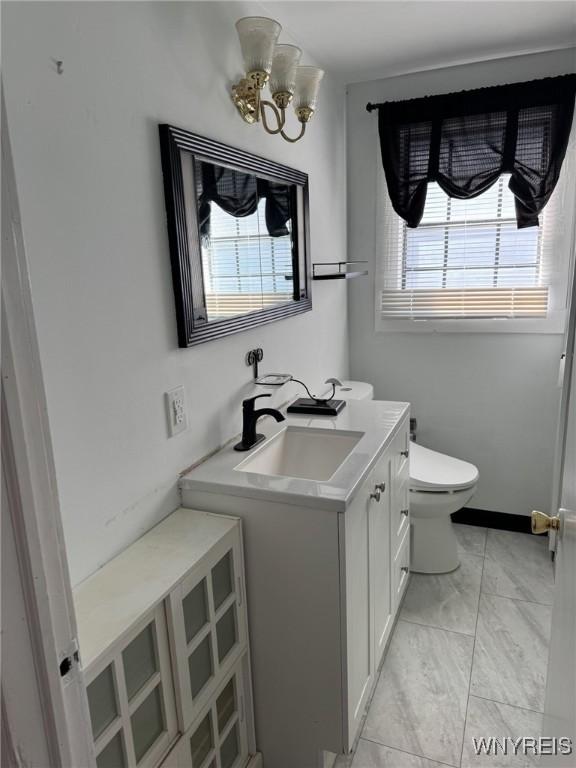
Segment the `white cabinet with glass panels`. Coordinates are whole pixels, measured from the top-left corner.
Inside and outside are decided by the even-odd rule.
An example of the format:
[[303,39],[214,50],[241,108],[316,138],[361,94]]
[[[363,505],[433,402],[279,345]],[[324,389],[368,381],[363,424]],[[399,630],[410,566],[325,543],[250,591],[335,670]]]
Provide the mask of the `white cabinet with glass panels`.
[[183,580],[171,594],[170,599],[176,667],[180,697],[181,718],[185,730],[196,718],[198,712],[213,695],[215,688],[246,647],[246,623],[243,596],[243,581],[241,573],[241,552],[238,531],[231,531],[212,551],[209,559],[202,568]]
[[239,768],[256,765],[246,613],[241,528],[239,519],[180,508],[74,590],[78,626],[80,653],[84,668],[97,768],[198,768]]

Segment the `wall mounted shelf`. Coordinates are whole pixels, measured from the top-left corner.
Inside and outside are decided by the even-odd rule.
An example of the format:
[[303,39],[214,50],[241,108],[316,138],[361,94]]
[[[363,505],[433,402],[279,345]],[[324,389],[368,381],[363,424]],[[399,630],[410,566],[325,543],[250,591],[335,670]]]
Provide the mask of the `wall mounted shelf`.
[[[324,280],[345,279],[349,279],[361,276],[364,276],[368,274],[368,270],[358,271],[349,271],[345,268],[349,265],[362,264],[366,264],[368,261],[361,261],[329,262],[323,263],[316,263],[311,266],[313,271],[312,278],[314,280]],[[321,274],[316,274],[316,268],[321,267],[333,267],[338,266],[338,271]]]

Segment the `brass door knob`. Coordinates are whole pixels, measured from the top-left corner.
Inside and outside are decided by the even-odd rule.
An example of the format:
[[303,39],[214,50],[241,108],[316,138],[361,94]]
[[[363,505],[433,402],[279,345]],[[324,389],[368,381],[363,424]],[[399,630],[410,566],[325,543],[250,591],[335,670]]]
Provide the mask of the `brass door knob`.
[[531,514],[531,528],[533,534],[543,534],[550,530],[558,530],[560,526],[560,518],[557,516],[550,516],[538,510],[534,510]]

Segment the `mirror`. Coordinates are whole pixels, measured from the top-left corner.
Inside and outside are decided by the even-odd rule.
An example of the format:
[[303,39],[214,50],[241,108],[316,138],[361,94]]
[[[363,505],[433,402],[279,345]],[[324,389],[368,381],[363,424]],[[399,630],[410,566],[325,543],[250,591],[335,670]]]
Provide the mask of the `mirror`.
[[160,134],[172,272],[180,347],[187,347],[311,309],[311,294],[308,261],[308,183],[306,174],[167,125],[160,125]]

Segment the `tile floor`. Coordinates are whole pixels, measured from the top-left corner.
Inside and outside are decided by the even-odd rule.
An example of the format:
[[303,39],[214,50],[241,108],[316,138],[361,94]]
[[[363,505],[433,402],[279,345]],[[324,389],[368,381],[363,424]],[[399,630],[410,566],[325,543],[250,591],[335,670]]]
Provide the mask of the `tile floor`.
[[435,768],[448,765],[457,768],[518,768],[535,765],[537,758],[518,756],[475,756],[472,737],[539,736],[544,699],[546,666],[551,614],[553,574],[546,538],[457,524],[456,528],[461,554],[461,567],[451,574],[432,576],[413,574],[365,722],[355,756],[341,764],[357,768]]

